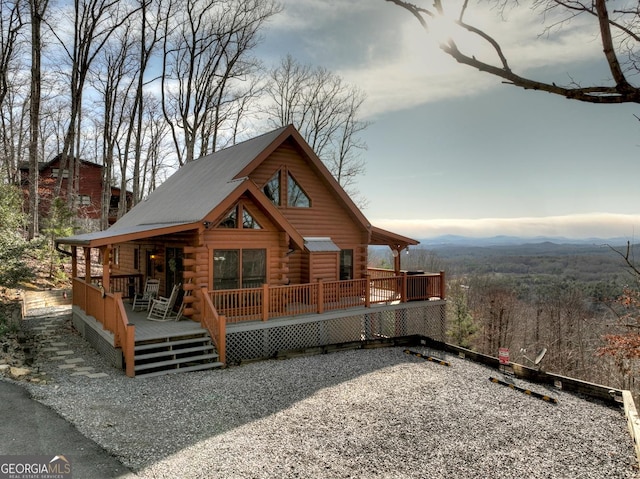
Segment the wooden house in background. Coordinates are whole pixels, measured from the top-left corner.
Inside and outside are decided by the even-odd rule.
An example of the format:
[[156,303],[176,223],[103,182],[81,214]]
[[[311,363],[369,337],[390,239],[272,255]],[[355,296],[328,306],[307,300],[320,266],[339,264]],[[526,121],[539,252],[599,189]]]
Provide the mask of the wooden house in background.
[[[283,350],[418,333],[444,339],[444,273],[408,275],[400,271],[399,252],[419,242],[372,226],[293,126],[287,126],[188,163],[107,230],[58,239],[58,244],[71,246],[74,276],[74,324],[100,350],[112,355],[115,364],[125,366],[128,376],[199,369],[256,358],[269,357]],[[181,321],[160,324],[146,320],[145,313],[132,312],[127,301],[149,279],[160,280],[160,294],[168,297],[176,284],[182,295],[176,302]],[[395,270],[373,270],[368,267],[368,245],[388,245],[395,253]],[[93,247],[100,250],[103,266],[102,277],[77,277],[79,257],[90,258]]]
[[[99,229],[102,207],[103,175],[104,166],[81,159],[78,163],[79,173],[79,189],[74,202],[77,217],[90,220]],[[61,167],[61,156],[59,155],[50,161],[39,165],[38,189],[39,193],[39,216],[41,220],[48,216],[53,199],[58,196],[66,200],[68,192],[69,170]],[[108,221],[110,225],[116,222],[121,192],[120,188],[112,187],[109,208]],[[20,166],[20,180],[24,195],[25,211],[29,209],[29,167],[27,163]],[[127,192],[127,210],[131,207],[133,199],[132,193]],[[56,187],[61,180],[61,185],[59,195],[55,195]]]

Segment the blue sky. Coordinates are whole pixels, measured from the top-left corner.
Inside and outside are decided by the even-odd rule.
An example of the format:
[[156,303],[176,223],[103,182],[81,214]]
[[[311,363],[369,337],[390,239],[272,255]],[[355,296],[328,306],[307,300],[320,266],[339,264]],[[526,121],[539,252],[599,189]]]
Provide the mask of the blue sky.
[[[366,119],[373,122],[363,136],[368,145],[366,173],[359,180],[359,189],[369,202],[364,212],[372,224],[418,238],[447,234],[486,236],[508,234],[527,236],[549,235],[579,238],[623,236],[634,240],[636,227],[640,232],[640,122],[633,115],[640,115],[640,105],[590,105],[539,92],[525,91],[503,84],[497,79],[460,65],[438,50],[435,43],[407,12],[382,0],[284,0],[284,12],[270,23],[259,53],[265,62],[274,64],[289,52],[300,62],[327,67],[367,93]],[[555,34],[541,37],[541,17],[524,8],[511,11],[504,22],[489,13],[475,16],[469,14],[467,20],[476,19],[499,38],[516,72],[566,85],[570,78],[599,81],[609,76],[600,64],[601,49],[591,30],[578,19]],[[477,56],[490,54],[478,48]]]

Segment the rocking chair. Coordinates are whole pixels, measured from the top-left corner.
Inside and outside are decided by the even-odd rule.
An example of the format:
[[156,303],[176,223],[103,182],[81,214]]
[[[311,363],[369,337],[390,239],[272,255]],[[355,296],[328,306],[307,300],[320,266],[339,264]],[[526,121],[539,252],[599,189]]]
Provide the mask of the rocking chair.
[[159,286],[159,280],[155,279],[147,279],[144,289],[143,293],[136,293],[133,300],[132,311],[136,311],[137,308],[144,309],[148,310],[152,300],[158,296]]
[[184,305],[182,305],[177,313],[173,311],[181,284],[178,284],[174,286],[170,297],[161,297],[152,300],[147,319],[153,321],[169,321],[173,320],[178,321],[182,315]]

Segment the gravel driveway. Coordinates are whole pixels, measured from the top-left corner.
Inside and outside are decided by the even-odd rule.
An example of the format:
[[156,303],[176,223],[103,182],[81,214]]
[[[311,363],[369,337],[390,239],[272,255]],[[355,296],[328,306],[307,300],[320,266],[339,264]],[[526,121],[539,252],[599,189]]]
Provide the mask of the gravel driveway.
[[358,350],[284,360],[270,360],[219,370],[134,380],[108,366],[87,343],[67,330],[64,339],[90,365],[110,374],[108,378],[94,379],[69,374],[43,361],[39,366],[53,377],[49,385],[27,385],[35,399],[55,409],[87,436],[96,441],[143,478],[489,478],[636,478],[638,469],[622,409],[613,408],[557,390],[516,380],[516,384],[557,398],[555,405],[488,381],[490,376],[500,376],[495,370],[439,352],[452,366],[447,367],[405,354],[401,348]]

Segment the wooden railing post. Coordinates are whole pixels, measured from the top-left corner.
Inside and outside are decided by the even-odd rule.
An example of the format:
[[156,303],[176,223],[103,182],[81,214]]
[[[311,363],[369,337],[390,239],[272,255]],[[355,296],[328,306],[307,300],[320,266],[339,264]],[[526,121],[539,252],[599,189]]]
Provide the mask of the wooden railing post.
[[445,271],[440,271],[440,297],[443,301],[444,300],[446,299],[445,288]]
[[401,273],[401,302],[403,303],[407,302],[407,292],[408,276],[406,272],[402,272],[404,273]]
[[268,318],[269,306],[269,285],[266,283],[264,283],[262,289],[262,321],[266,321],[270,318]]
[[365,281],[365,307],[368,308],[370,307],[371,297],[371,281],[369,277],[367,277]]
[[318,279],[318,314],[322,314],[324,311],[324,292],[323,283],[322,279]]
[[201,321],[201,325],[208,330],[216,347],[220,363],[226,363],[226,316],[218,314],[205,285],[200,288],[202,308]]
[[126,324],[125,329],[126,333],[125,337],[125,341],[123,341],[123,348],[125,352],[125,370],[126,376],[131,377],[135,377],[135,326],[132,324]]
[[219,362],[226,363],[226,317],[220,314],[218,324],[218,342],[217,349]]

